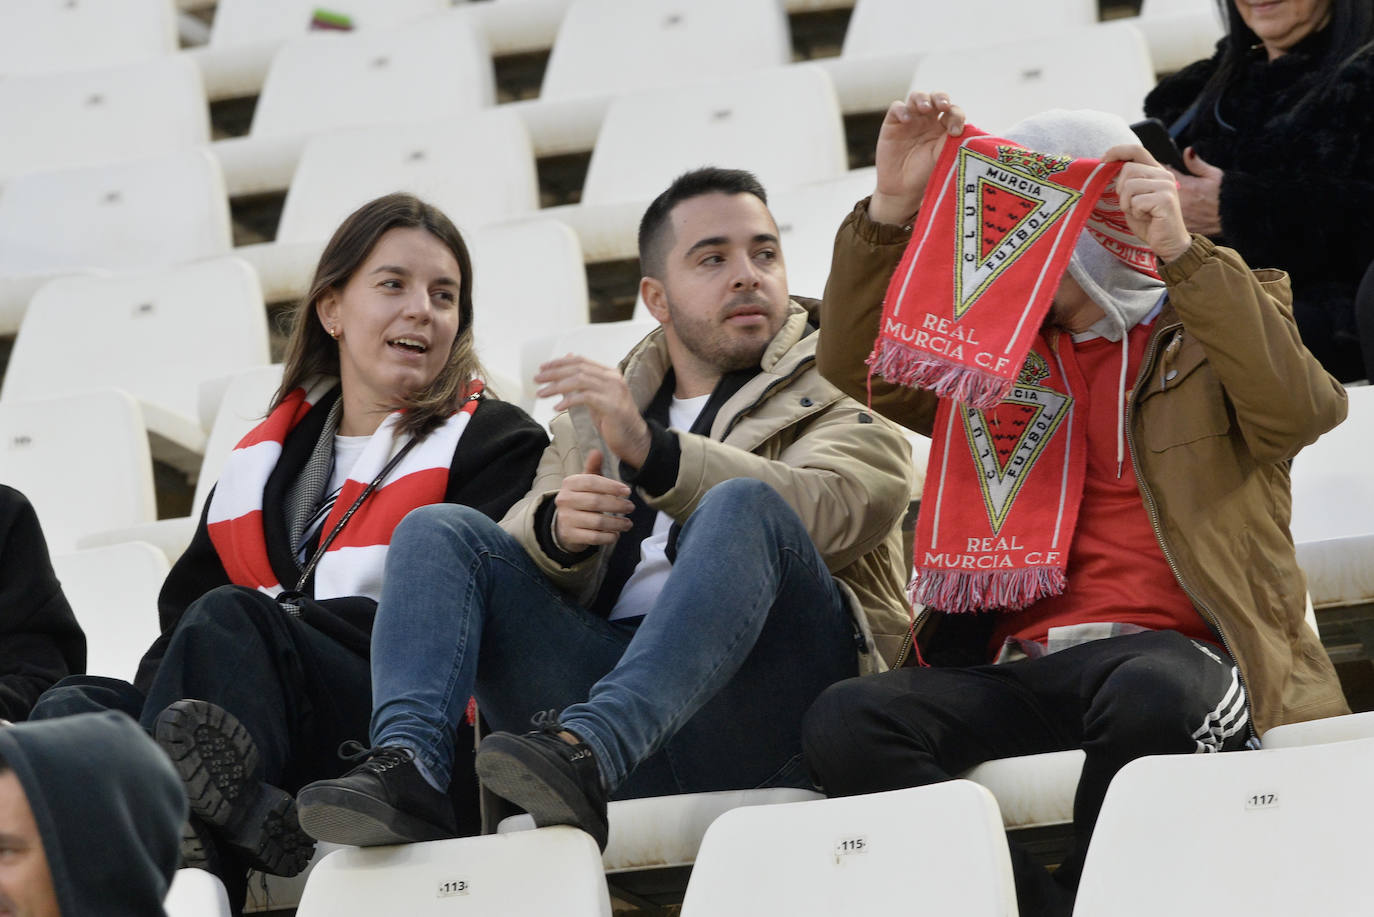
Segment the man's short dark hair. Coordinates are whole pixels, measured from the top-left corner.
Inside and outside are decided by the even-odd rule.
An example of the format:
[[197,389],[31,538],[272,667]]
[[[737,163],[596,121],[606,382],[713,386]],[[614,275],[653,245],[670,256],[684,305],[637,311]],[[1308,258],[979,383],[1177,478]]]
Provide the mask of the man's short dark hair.
[[729,195],[745,193],[753,195],[766,205],[767,197],[764,188],[752,173],[744,170],[704,167],[682,174],[648,206],[641,220],[638,235],[638,250],[643,274],[661,279],[670,242],[667,232],[669,214],[680,202],[714,192]]

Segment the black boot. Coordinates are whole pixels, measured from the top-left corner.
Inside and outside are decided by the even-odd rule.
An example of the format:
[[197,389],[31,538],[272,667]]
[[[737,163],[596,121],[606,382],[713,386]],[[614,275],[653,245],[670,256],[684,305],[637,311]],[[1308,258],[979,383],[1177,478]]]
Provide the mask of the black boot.
[[583,742],[569,743],[559,736],[559,726],[541,731],[519,735],[497,732],[484,739],[479,746],[476,761],[477,774],[483,785],[497,795],[515,804],[532,816],[536,826],[569,825],[580,828],[593,837],[601,851],[605,850],[608,836],[607,795],[593,753]]

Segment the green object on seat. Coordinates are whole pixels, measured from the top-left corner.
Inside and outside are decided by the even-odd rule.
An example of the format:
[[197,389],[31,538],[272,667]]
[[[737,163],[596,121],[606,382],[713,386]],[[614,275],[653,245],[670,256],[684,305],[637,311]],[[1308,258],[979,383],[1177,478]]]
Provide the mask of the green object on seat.
[[310,25],[311,30],[330,30],[351,31],[354,26],[350,16],[324,8],[315,8],[312,13],[312,19]]

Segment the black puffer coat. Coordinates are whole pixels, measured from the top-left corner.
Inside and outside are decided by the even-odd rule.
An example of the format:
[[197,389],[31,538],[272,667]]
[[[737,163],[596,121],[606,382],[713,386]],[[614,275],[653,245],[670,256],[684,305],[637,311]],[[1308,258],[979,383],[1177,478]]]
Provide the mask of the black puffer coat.
[[[1197,111],[1177,138],[1180,148],[1191,145],[1205,161],[1225,171],[1220,193],[1220,213],[1225,243],[1238,250],[1251,267],[1278,267],[1291,274],[1295,315],[1305,343],[1329,371],[1343,381],[1365,377],[1355,326],[1353,302],[1357,287],[1374,255],[1374,51],[1368,51],[1346,64],[1333,84],[1314,99],[1303,101],[1317,81],[1316,70],[1329,45],[1329,34],[1318,31],[1271,63],[1262,48],[1255,49],[1240,80],[1211,111]],[[1221,59],[1221,45],[1216,54],[1160,81],[1145,101],[1145,112],[1171,126],[1191,107]]]

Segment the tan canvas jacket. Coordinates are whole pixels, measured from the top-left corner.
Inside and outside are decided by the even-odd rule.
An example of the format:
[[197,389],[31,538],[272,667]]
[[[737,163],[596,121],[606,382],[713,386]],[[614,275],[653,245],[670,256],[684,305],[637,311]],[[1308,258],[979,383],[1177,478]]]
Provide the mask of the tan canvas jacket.
[[[1288,465],[1299,450],[1346,417],[1346,392],[1302,345],[1292,317],[1288,276],[1276,270],[1251,271],[1236,253],[1197,235],[1190,250],[1160,270],[1170,296],[1156,323],[1137,379],[1128,394],[1127,439],[1143,499],[1163,551],[1184,590],[1239,665],[1258,735],[1277,725],[1349,712],[1336,676],[1320,641],[1304,621],[1306,581],[1298,566],[1288,525],[1291,505]],[[865,200],[847,217],[838,234],[823,308],[818,360],[822,373],[843,390],[862,397],[867,385],[866,359],[876,338],[886,286],[910,235],[909,228],[876,224],[867,218]],[[873,408],[906,427],[929,434],[937,401],[930,393],[899,387],[872,379]]]
[[[846,592],[867,646],[861,656],[861,671],[874,671],[890,665],[909,627],[900,523],[909,498],[911,470],[909,445],[899,431],[824,380],[815,367],[816,334],[805,335],[807,311],[794,301],[784,325],[764,353],[761,372],[721,406],[709,437],[674,430],[682,450],[677,484],[658,498],[646,497],[647,503],[681,523],[687,519],[710,487],[732,478],[749,477],[769,483],[798,514],[829,568]],[[604,549],[568,568],[543,552],[533,529],[540,504],[556,495],[565,477],[583,471],[583,457],[593,444],[577,442],[573,425],[566,414],[554,418],[552,442],[541,460],[532,489],[507,515],[501,525],[519,540],[550,580],[583,604],[589,602],[601,584],[611,552]],[[670,365],[661,328],[647,336],[621,363],[621,370],[641,411],[648,408]]]

